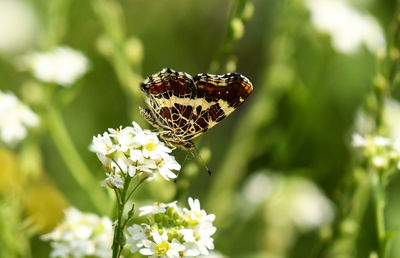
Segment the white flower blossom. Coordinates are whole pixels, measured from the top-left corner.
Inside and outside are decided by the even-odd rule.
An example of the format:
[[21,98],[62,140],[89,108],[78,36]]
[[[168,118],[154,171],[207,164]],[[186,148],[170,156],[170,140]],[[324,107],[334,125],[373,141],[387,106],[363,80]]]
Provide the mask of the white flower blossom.
[[104,182],[104,184],[111,187],[111,188],[115,187],[121,189],[124,187],[124,180],[121,176],[120,174],[116,174],[106,173],[107,177]]
[[383,147],[389,146],[392,144],[392,140],[386,137],[380,136],[379,135],[375,136],[368,136],[364,137],[359,134],[355,133],[357,134],[353,134],[353,140],[352,142],[354,147],[372,147],[370,146]]
[[0,139],[5,143],[10,146],[14,146],[19,142],[27,136],[27,127],[34,127],[39,124],[39,120],[38,116],[29,109],[26,105],[19,101],[15,95],[11,93],[5,93],[0,90]]
[[241,219],[247,219],[252,216],[257,210],[264,209],[266,221],[273,227],[279,227],[283,225],[292,227],[290,235],[294,233],[294,228],[303,231],[308,231],[328,224],[333,220],[334,208],[331,202],[314,183],[304,178],[298,177],[288,177],[266,170],[253,174],[245,183],[243,189],[237,199],[237,201],[244,204],[236,212]]
[[333,47],[339,52],[349,54],[356,52],[364,43],[371,52],[376,53],[381,49],[385,47],[385,41],[382,29],[374,17],[365,12],[361,12],[348,4],[343,0],[305,0],[306,5],[311,14],[311,21],[313,25],[317,30],[330,35]]
[[50,241],[53,249],[50,255],[52,257],[69,257],[78,258],[90,256],[92,257],[107,258],[111,257],[111,247],[113,234],[112,221],[106,217],[101,218],[94,214],[87,213],[83,213],[74,208],[70,208],[65,211],[65,218],[63,222],[55,228],[53,232],[42,236],[42,240]]
[[393,168],[393,164],[396,164],[395,170],[400,168],[400,139],[394,139],[377,135],[372,135],[368,134],[362,137],[360,134],[354,133],[353,136],[353,146],[363,151],[363,156],[368,160],[370,160],[372,165],[377,169],[383,169],[390,170]]
[[383,123],[383,130],[379,130],[385,135],[380,135],[376,134],[375,118],[370,115],[363,110],[359,110],[356,114],[356,116],[353,128],[353,137],[352,144],[356,149],[361,151],[362,155],[369,163],[373,167],[377,169],[384,169],[388,171],[392,171],[400,170],[400,125],[398,117],[400,116],[400,103],[394,99],[388,99],[384,101],[382,125]]
[[127,229],[128,233],[131,236],[127,239],[127,243],[131,246],[131,252],[134,253],[144,246],[143,241],[148,239],[148,235],[149,235],[151,230],[149,225],[144,224],[140,225],[135,224],[133,225]]
[[291,192],[292,196],[288,195],[291,208],[291,214],[292,220],[296,226],[302,230],[307,230],[319,227],[325,225],[329,224],[333,219],[333,208],[332,204],[328,198],[322,194],[322,193],[317,187],[317,186],[310,181],[304,179],[296,178],[291,182],[289,182],[289,187],[291,188]]
[[330,200],[319,190],[317,186],[307,179],[299,177],[283,177],[275,178],[275,184],[269,197],[265,210],[266,220],[274,226],[291,225],[302,231],[307,231],[329,224],[333,219],[333,206]]
[[177,204],[176,206],[177,201],[173,201],[175,202],[167,203],[168,204],[163,203],[159,203],[157,202],[152,205],[140,207],[139,209],[140,211],[139,216],[143,216],[151,214],[165,213],[167,209],[167,208],[172,207],[177,208]]
[[34,12],[33,8],[29,5],[27,1],[15,0],[2,0],[0,3],[0,54],[16,54],[25,51],[33,45],[38,37],[39,24],[37,15]]
[[207,213],[200,208],[200,202],[196,199],[189,198],[189,209],[185,208],[181,208],[174,202],[166,204],[162,203],[156,203],[150,206],[145,206],[140,208],[140,216],[147,216],[150,224],[144,224],[139,225],[135,224],[128,228],[127,242],[131,245],[131,253],[138,252],[143,255],[161,257],[193,257],[203,255],[208,255],[210,250],[214,249],[214,245],[212,236],[216,230],[212,223],[215,219],[215,215]]
[[30,70],[37,79],[44,82],[55,83],[64,86],[70,86],[86,73],[89,67],[89,62],[85,55],[78,51],[66,46],[61,46],[47,52],[37,52],[21,57],[18,63],[19,67],[23,70]]
[[181,167],[176,161],[174,157],[167,154],[163,154],[159,157],[159,161],[157,164],[159,168],[160,175],[166,179],[166,180],[173,179],[177,177],[177,175],[170,170],[175,170],[179,171],[181,168]]
[[190,209],[183,208],[183,210],[187,215],[189,219],[190,223],[201,223],[202,221],[206,221],[213,222],[215,219],[215,215],[213,214],[206,215],[208,214],[203,210],[200,207],[200,203],[198,199],[193,200],[190,196],[188,200],[188,201]]
[[161,236],[158,231],[154,230],[150,234],[153,240],[154,241],[147,240],[143,240],[144,247],[139,252],[143,255],[154,255],[158,257],[162,257],[179,258],[180,256],[179,252],[183,251],[186,248],[181,244],[180,244],[178,240],[174,239],[169,243],[167,232],[164,232]]
[[100,155],[105,156],[110,154],[116,151],[115,147],[112,141],[111,140],[110,135],[106,132],[102,135],[99,134],[97,137],[93,137],[93,141],[91,147],[90,145],[91,151],[98,153]]
[[156,133],[153,133],[148,130],[143,130],[137,123],[133,122],[133,127],[128,127],[117,129],[110,129],[102,135],[95,136],[90,147],[91,151],[95,152],[101,162],[107,174],[107,178],[105,184],[113,188],[121,188],[124,183],[124,178],[144,174],[149,177],[153,177],[157,173],[167,180],[176,178],[176,174],[172,170],[178,171],[181,167],[176,161],[174,157],[170,155],[171,149],[165,146],[163,142],[159,141]]

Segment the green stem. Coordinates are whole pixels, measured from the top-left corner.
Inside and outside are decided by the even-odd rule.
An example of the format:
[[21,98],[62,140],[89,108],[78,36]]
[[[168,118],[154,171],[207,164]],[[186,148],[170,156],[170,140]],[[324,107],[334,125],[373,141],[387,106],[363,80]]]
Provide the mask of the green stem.
[[69,169],[69,171],[81,188],[85,190],[91,202],[96,209],[103,214],[107,214],[109,201],[105,193],[101,188],[99,184],[85,164],[82,160],[71,139],[66,129],[63,119],[57,110],[49,106],[46,116],[49,130],[55,144],[62,158]]
[[375,209],[376,225],[378,237],[379,251],[379,258],[385,258],[387,255],[387,251],[388,241],[385,224],[385,215],[384,211],[385,207],[385,184],[383,181],[382,175],[377,172],[379,171],[372,171],[372,183],[374,195],[375,205]]
[[392,62],[389,62],[390,66],[388,70],[388,76],[387,74],[388,82],[388,89],[392,89],[394,85],[396,75],[398,70],[400,50],[399,51],[400,37],[400,11],[396,11],[395,23],[395,27],[393,35],[392,44],[390,47],[389,51],[394,51],[393,53],[389,53],[389,57]]
[[387,72],[382,75],[382,78],[384,75],[384,80],[377,80],[375,87],[375,91],[377,102],[376,127],[378,129],[382,128],[383,122],[383,115],[385,99],[389,98],[391,92],[395,86],[396,75],[398,74],[398,69],[400,58],[400,47],[399,49],[400,41],[400,11],[397,11],[395,15],[394,27],[393,38],[391,39],[391,43],[388,47],[387,67]]
[[[384,106],[385,100],[389,98],[394,87],[396,75],[398,72],[398,66],[400,54],[400,13],[398,10],[395,15],[393,38],[392,38],[391,43],[388,47],[389,54],[387,60],[387,71],[384,75],[380,75],[383,79],[378,79],[374,89],[378,104],[376,114],[376,133],[380,134],[383,129],[385,129],[383,118],[385,108]],[[379,249],[379,258],[385,258],[387,255],[387,248],[389,243],[389,239],[386,231],[385,222],[385,212],[386,176],[389,174],[388,171],[372,171],[371,179],[374,192],[374,202],[376,222],[376,226]]]
[[[122,241],[123,231],[123,227],[124,223],[122,222],[122,218],[127,199],[125,198],[126,196],[126,192],[129,186],[130,180],[131,182],[131,177],[127,177],[127,178],[124,183],[124,187],[121,193],[119,189],[116,190],[117,199],[119,199],[118,206],[118,210],[117,217],[114,234],[113,242],[112,246],[113,252],[112,258],[118,258],[120,255],[123,249],[124,245]],[[119,198],[118,197],[118,191],[119,193]]]
[[139,187],[148,177],[143,177],[136,185],[127,196],[127,192],[132,179],[129,175],[124,182],[124,186],[122,190],[118,189],[115,189],[115,193],[118,201],[117,219],[116,221],[113,239],[112,250],[113,248],[113,253],[112,258],[116,258],[120,257],[124,247],[123,234],[125,228],[130,218],[129,215],[123,222],[123,215],[126,203],[130,198],[133,194]]
[[143,177],[139,182],[132,190],[130,194],[128,195],[127,199],[130,199],[133,194],[143,182],[147,179],[148,179],[147,175],[146,177]]
[[234,33],[232,26],[232,20],[237,17],[241,14],[246,4],[247,0],[232,0],[231,3],[227,21],[226,28],[225,36],[221,47],[214,60],[210,63],[209,72],[212,73],[216,73],[221,67],[223,63],[232,49],[235,42]]

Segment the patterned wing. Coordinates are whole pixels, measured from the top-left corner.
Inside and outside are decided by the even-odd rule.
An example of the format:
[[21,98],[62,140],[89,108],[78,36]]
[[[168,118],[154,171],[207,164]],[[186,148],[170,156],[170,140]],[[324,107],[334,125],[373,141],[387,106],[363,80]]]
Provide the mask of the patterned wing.
[[189,74],[174,71],[165,67],[161,72],[149,77],[141,84],[141,89],[147,94],[147,101],[150,109],[141,109],[142,115],[151,123],[162,130],[162,134],[163,138],[174,144],[184,145],[190,143],[190,140],[195,138],[214,126],[225,117],[229,115],[240,105],[244,102],[251,93],[253,89],[251,82],[245,77],[236,73],[230,73],[219,76],[207,74],[199,74],[193,78]]
[[196,97],[196,88],[192,78],[189,74],[182,72],[177,72],[168,68],[164,68],[162,71],[149,77],[141,84],[141,88],[147,95],[147,101],[150,109],[141,110],[142,114],[154,125],[156,124],[165,131],[172,131],[176,138],[180,138],[188,131],[193,111],[192,103]]
[[221,120],[229,115],[248,98],[253,89],[251,82],[245,77],[236,73],[230,73],[219,76],[202,73],[195,76],[193,80],[196,86],[196,96],[193,108],[193,112],[191,120],[191,126],[188,132],[184,136],[184,140],[190,140],[198,136],[214,126]]

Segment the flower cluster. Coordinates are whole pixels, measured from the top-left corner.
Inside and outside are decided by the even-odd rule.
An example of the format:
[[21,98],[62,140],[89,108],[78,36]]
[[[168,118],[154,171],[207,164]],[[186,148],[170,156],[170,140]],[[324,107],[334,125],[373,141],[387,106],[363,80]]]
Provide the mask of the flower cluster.
[[353,134],[353,140],[352,145],[357,148],[361,148],[363,151],[363,157],[365,157],[368,163],[377,169],[383,169],[389,171],[396,169],[400,169],[400,141],[398,140],[385,137],[377,135],[368,135],[362,136],[359,134]]
[[349,54],[356,52],[364,43],[371,52],[376,53],[385,46],[385,39],[382,29],[374,17],[366,13],[362,13],[348,4],[343,0],[305,0],[307,6],[311,14],[311,21],[314,27],[319,31],[328,34],[332,39],[332,46],[339,52]]
[[43,240],[51,241],[51,245],[53,249],[51,253],[51,257],[94,257],[107,258],[111,257],[111,249],[113,232],[112,221],[106,217],[101,218],[94,214],[87,213],[83,213],[74,208],[70,208],[65,211],[65,220],[52,232],[42,236]]
[[14,94],[10,93],[5,93],[0,90],[0,139],[8,145],[13,146],[26,137],[27,133],[27,127],[33,127],[39,125],[39,119],[37,115],[30,110],[27,106],[20,102]]
[[133,127],[126,127],[122,129],[110,129],[102,135],[94,137],[90,148],[94,153],[95,151],[107,174],[106,184],[112,188],[123,188],[126,176],[132,177],[137,175],[154,176],[157,172],[166,179],[176,178],[176,174],[170,170],[180,170],[180,166],[176,161],[174,157],[168,154],[172,151],[158,140],[157,134],[147,130],[143,130],[137,123],[133,122]]
[[43,52],[33,53],[21,58],[19,65],[24,70],[30,70],[37,79],[44,82],[55,83],[64,86],[68,86],[74,83],[79,78],[87,72],[89,64],[88,59],[80,52],[64,46],[62,47],[58,47],[48,52]]
[[140,254],[148,256],[165,257],[171,257],[175,258],[182,257],[193,257],[203,255],[208,255],[210,249],[214,249],[213,239],[211,236],[215,233],[216,229],[212,223],[215,219],[215,215],[207,213],[201,209],[199,201],[196,199],[189,198],[188,201],[190,209],[177,207],[176,202],[167,204],[161,203],[157,203],[151,206],[140,207],[140,216],[146,216],[149,222],[140,225],[135,224],[127,228],[128,232],[127,242],[132,246],[131,251],[133,253],[139,251]]

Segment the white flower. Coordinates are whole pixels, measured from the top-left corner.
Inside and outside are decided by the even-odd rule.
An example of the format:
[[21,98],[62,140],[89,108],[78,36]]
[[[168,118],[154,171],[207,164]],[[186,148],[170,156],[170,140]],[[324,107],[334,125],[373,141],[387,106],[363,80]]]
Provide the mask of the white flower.
[[241,219],[245,220],[251,218],[261,205],[269,198],[273,191],[276,180],[275,176],[272,176],[272,173],[265,171],[251,174],[245,182],[244,182],[242,191],[238,193],[235,197],[235,202],[245,204],[240,206],[235,207],[235,213]]
[[14,54],[22,52],[34,45],[36,37],[37,38],[39,26],[37,17],[32,7],[26,1],[16,0],[2,0],[0,3],[0,54]]
[[101,218],[94,214],[87,213],[83,213],[74,208],[70,208],[65,212],[66,216],[63,222],[52,232],[42,236],[43,240],[51,241],[51,245],[53,249],[50,255],[52,257],[76,257],[76,258],[89,256],[105,258],[111,257],[111,247],[113,234],[112,223],[110,219],[106,217]]
[[135,224],[130,227],[127,230],[130,236],[127,240],[127,243],[132,246],[131,248],[131,252],[134,253],[144,246],[143,241],[148,239],[148,235],[150,234],[150,226],[145,224],[142,224],[142,226]]
[[131,252],[134,253],[138,251],[144,255],[162,257],[190,257],[202,255],[208,255],[210,250],[214,249],[214,245],[212,236],[216,230],[212,223],[215,218],[214,214],[208,214],[200,208],[200,202],[196,199],[188,198],[190,209],[181,208],[176,205],[176,201],[168,204],[160,203],[156,203],[150,206],[141,207],[139,216],[147,216],[149,224],[134,225],[128,228],[127,242],[133,245]]
[[271,194],[266,203],[266,218],[268,222],[275,226],[290,225],[291,223],[299,229],[303,231],[307,231],[329,224],[333,219],[333,206],[330,200],[326,197],[322,193],[315,184],[308,180],[300,177],[282,177],[275,179],[275,184],[273,187]]
[[380,147],[384,147],[391,146],[393,143],[394,142],[390,139],[389,138],[377,135],[378,136],[368,136],[364,137],[359,134],[355,133],[357,134],[353,134],[353,139],[352,143],[354,147],[369,147],[373,146]]
[[174,239],[173,238],[171,242],[169,242],[167,232],[165,232],[161,235],[155,230],[154,230],[150,233],[154,241],[146,240],[143,241],[145,248],[140,249],[140,253],[144,255],[154,255],[158,257],[165,257],[178,258],[180,257],[179,252],[185,250],[184,245],[180,244],[178,240]]
[[329,224],[333,219],[333,208],[332,204],[329,199],[327,199],[315,185],[309,181],[304,180],[296,179],[295,183],[292,184],[288,187],[293,187],[292,192],[293,196],[291,196],[291,215],[292,219],[296,226],[303,230],[306,230]]
[[384,157],[380,156],[375,156],[374,158],[373,156],[372,163],[375,167],[379,169],[380,168],[384,167],[387,163],[387,161]]
[[208,250],[214,249],[213,239],[211,236],[215,233],[216,229],[209,220],[208,222],[203,222],[198,225],[193,229],[185,229],[179,230],[180,234],[181,232],[186,243],[185,244],[186,248],[185,252],[185,256],[208,255]]
[[90,150],[97,153],[105,156],[110,154],[116,151],[116,149],[108,133],[106,132],[102,135],[99,134],[96,138],[94,135],[92,143],[90,147]]
[[331,36],[333,47],[339,52],[350,54],[356,52],[362,44],[365,44],[371,52],[376,53],[385,46],[385,41],[382,29],[381,28],[375,18],[367,13],[362,13],[351,6],[342,0],[305,0],[306,4],[310,11],[311,15],[311,22],[316,29]]
[[65,46],[61,46],[47,52],[41,52],[33,53],[21,58],[20,63],[19,61],[20,68],[30,70],[37,79],[44,82],[55,83],[64,86],[68,86],[72,84],[87,72],[89,65],[88,59],[80,52]]
[[107,177],[104,182],[104,183],[112,188],[117,188],[122,189],[124,186],[124,178],[122,178],[120,174],[116,174],[106,173]]
[[137,123],[133,122],[133,127],[128,127],[117,129],[109,129],[101,135],[93,137],[92,143],[88,149],[96,153],[104,168],[108,175],[106,185],[119,188],[122,182],[122,179],[128,176],[132,177],[143,174],[150,178],[158,173],[167,180],[176,178],[176,174],[171,170],[180,170],[181,166],[176,161],[174,157],[170,155],[171,149],[167,148],[164,143],[159,141],[157,134],[141,128]]
[[5,93],[0,90],[0,139],[8,145],[13,146],[26,137],[27,133],[27,127],[33,127],[39,125],[39,120],[38,116],[34,113],[25,105],[18,100],[16,96],[11,93]]
[[176,203],[178,202],[176,201],[170,203],[164,204],[166,203],[159,203],[157,202],[152,205],[140,207],[140,211],[139,216],[143,216],[151,214],[165,213],[167,209],[167,208],[172,207],[177,208]]
[[355,133],[357,134],[353,134],[352,139],[352,145],[355,147],[364,147],[366,144],[366,139],[359,134]]
[[163,177],[167,180],[176,178],[177,176],[176,174],[171,171],[172,170],[180,170],[181,168],[181,166],[176,162],[175,158],[167,154],[162,154],[159,161],[157,165],[158,165],[160,174]]
[[[378,135],[368,135],[362,136],[358,134],[353,134],[353,146],[358,148],[362,150],[363,157],[376,169],[384,169],[388,171],[393,171],[393,169],[398,169],[400,166],[400,139],[394,139],[385,137]],[[393,164],[397,164],[395,168]]]
[[[246,212],[250,208],[249,214],[239,216],[245,219],[254,214],[255,211],[263,205],[266,222],[272,227],[286,227],[281,230],[289,230],[291,235],[295,232],[294,229],[305,231],[311,230],[329,224],[333,218],[333,205],[329,199],[319,190],[317,186],[307,179],[299,177],[287,177],[264,170],[256,173],[245,182],[243,190],[238,198],[243,204],[236,212]],[[250,193],[254,190],[255,196],[253,201]],[[253,186],[259,189],[248,189]]]
[[185,208],[182,210],[188,215],[189,223],[192,225],[196,225],[204,221],[206,221],[213,222],[215,219],[215,215],[213,214],[206,215],[208,214],[205,211],[200,208],[200,203],[198,199],[194,199],[194,200],[190,197],[189,196],[188,202],[190,209],[191,210],[189,210]]

